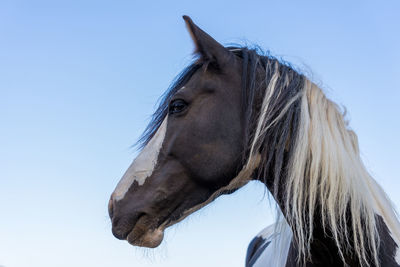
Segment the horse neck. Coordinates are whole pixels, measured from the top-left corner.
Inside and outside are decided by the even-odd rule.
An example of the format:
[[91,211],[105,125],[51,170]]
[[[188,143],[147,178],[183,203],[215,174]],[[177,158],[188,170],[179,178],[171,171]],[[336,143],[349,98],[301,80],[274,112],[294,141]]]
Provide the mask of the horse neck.
[[[378,246],[376,236],[390,236],[385,218],[389,218],[389,227],[395,230],[390,232],[398,237],[398,222],[390,203],[386,198],[382,190],[369,175],[360,159],[356,134],[347,128],[347,123],[336,104],[329,100],[315,84],[305,80],[304,87],[300,93],[290,97],[277,115],[277,119],[272,118],[272,123],[263,120],[261,115],[254,135],[262,140],[254,140],[253,144],[263,144],[263,146],[252,146],[250,152],[257,149],[263,158],[255,176],[263,181],[276,200],[292,230],[301,254],[321,254],[316,244],[324,244],[330,254],[321,256],[321,259],[338,258],[350,263],[356,260],[362,265],[369,266],[373,262],[378,266]],[[260,114],[269,114],[267,109],[273,110],[276,105],[267,101],[276,98],[265,95]],[[288,122],[295,123],[297,127],[288,127]],[[275,90],[280,97],[279,88]]]

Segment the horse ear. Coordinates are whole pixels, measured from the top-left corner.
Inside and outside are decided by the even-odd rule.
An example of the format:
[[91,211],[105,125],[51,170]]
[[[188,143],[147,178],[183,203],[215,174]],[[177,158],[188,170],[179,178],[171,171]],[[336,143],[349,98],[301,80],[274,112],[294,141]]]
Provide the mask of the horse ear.
[[233,55],[229,50],[215,40],[209,35],[201,29],[195,24],[193,22],[189,16],[184,15],[183,18],[185,20],[187,28],[195,45],[195,53],[199,54],[202,60],[206,61],[210,61],[217,64],[218,66],[222,66],[228,63],[232,59]]

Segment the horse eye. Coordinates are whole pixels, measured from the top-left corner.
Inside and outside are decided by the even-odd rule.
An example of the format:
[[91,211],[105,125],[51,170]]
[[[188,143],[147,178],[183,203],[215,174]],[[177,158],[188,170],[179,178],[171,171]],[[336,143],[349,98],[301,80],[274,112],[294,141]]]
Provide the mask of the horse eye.
[[169,106],[169,114],[174,114],[182,112],[187,106],[187,104],[184,100],[178,99],[172,101]]

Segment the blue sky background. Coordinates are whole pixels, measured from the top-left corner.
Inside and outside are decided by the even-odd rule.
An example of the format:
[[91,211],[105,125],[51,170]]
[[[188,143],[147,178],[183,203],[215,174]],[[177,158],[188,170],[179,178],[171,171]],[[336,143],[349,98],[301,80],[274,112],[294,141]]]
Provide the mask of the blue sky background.
[[14,1],[2,0],[0,5],[0,265],[8,267],[87,266],[243,266],[247,244],[256,233],[274,220],[262,187],[254,182],[232,195],[223,197],[168,231],[161,247],[154,250],[139,249],[113,238],[106,208],[109,196],[136,153],[130,146],[135,142],[147,123],[157,100],[178,72],[191,60],[192,44],[180,15],[189,14],[195,22],[222,43],[255,43],[301,68],[323,87],[331,98],[347,107],[352,128],[358,133],[363,158],[368,168],[382,185],[396,205],[400,205],[399,161],[400,37],[399,1],[264,1]]

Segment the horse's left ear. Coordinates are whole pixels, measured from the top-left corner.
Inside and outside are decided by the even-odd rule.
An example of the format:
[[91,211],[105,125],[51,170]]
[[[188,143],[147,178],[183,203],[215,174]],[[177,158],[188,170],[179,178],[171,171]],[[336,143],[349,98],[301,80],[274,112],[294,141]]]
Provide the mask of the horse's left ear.
[[195,24],[193,22],[189,16],[183,16],[184,21],[185,20],[187,28],[196,47],[195,53],[198,53],[200,56],[202,61],[209,61],[215,63],[219,66],[222,66],[230,62],[234,55],[226,48],[215,40],[209,35],[201,29]]

